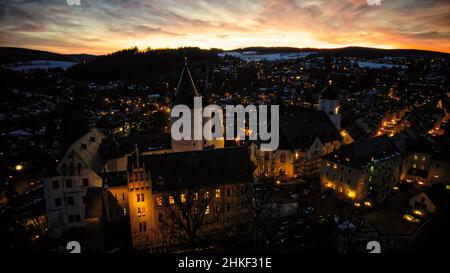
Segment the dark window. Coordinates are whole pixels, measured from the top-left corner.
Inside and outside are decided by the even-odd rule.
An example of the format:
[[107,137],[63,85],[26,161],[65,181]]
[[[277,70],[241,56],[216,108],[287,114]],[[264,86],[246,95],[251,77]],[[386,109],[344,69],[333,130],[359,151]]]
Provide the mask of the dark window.
[[85,204],[86,202],[86,196],[82,196],[82,203]]
[[351,171],[350,167],[348,173],[351,174],[352,170]]
[[141,202],[144,202],[144,194],[141,194]]
[[77,163],[77,170],[79,176],[81,174],[82,164],[81,163]]
[[75,215],[74,218],[75,223],[76,222],[80,222],[81,220],[81,219],[80,215]]
[[158,216],[158,222],[162,223],[163,221],[163,217],[162,213],[159,213]]
[[82,180],[83,186],[86,187],[89,185],[89,180],[86,178]]
[[88,149],[87,148],[87,145],[83,143],[81,145],[81,149],[84,150]]
[[146,225],[147,227],[146,222],[144,222],[143,225],[143,230],[145,233],[146,229]]
[[347,179],[347,184],[351,185],[350,184],[350,179]]
[[74,205],[74,200],[72,196],[68,196],[67,199],[67,204],[70,205]]
[[137,202],[140,202],[140,194],[137,194]]
[[71,179],[67,179],[66,182],[66,186],[67,188],[71,188],[72,187],[72,183]]
[[70,223],[74,222],[74,216],[73,215],[69,215],[68,218],[68,222]]
[[227,197],[230,197],[231,193],[231,191],[228,187],[227,192]]
[[53,189],[58,189],[59,187],[59,181],[56,180],[52,182],[52,185]]
[[95,142],[95,137],[91,136],[93,137],[90,137],[90,142]]
[[125,195],[126,194],[122,193],[122,198],[123,202],[125,199]]
[[438,164],[436,164],[436,169],[439,169],[440,165]]
[[142,223],[139,222],[139,232],[142,232],[143,227],[142,229]]
[[67,171],[67,169],[66,164],[62,164],[62,171],[63,175],[66,175]]
[[58,207],[60,207],[62,205],[61,198],[55,198],[54,203],[55,201],[55,206]]
[[231,209],[231,204],[229,203],[227,203],[227,211],[229,212]]

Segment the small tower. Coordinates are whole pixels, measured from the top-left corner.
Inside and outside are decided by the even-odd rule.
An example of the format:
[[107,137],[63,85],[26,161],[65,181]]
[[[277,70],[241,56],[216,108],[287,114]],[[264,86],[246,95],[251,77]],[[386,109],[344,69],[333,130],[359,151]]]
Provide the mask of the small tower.
[[156,231],[157,229],[154,214],[154,203],[152,191],[152,184],[149,172],[145,169],[145,164],[136,146],[134,154],[129,158],[128,171],[129,208],[129,213],[133,247],[138,249],[142,248],[146,248],[150,245],[154,244],[158,239],[156,236]]
[[340,121],[341,123],[340,105],[338,95],[333,85],[333,81],[331,77],[331,72],[327,79],[327,84],[321,92],[319,100],[319,110],[324,111],[328,116],[337,129],[340,131],[341,127]]

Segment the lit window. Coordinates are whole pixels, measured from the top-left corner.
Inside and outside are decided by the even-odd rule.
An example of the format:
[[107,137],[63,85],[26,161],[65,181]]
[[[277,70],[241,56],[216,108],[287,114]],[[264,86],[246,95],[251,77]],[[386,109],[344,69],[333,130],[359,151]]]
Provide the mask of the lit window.
[[422,161],[425,161],[426,159],[426,157],[422,157]]
[[182,203],[185,203],[186,201],[186,194],[185,193],[181,193],[180,198]]
[[127,215],[127,209],[125,208],[123,208],[123,215]]
[[194,201],[196,201],[198,200],[198,197],[199,195],[197,191],[195,194],[194,192],[194,199],[193,197]]
[[211,212],[210,211],[209,205],[207,205],[205,210],[205,214],[207,215]]
[[137,208],[138,213],[138,217],[141,217],[141,208]]
[[204,195],[204,199],[209,199],[209,191],[206,191]]
[[415,164],[412,165],[413,168],[417,168],[417,165]]
[[156,202],[157,200],[157,206],[162,206],[163,201],[162,197],[157,197]]
[[175,201],[173,196],[169,196],[169,204],[174,204],[175,202]]
[[215,196],[216,198],[220,198],[221,193],[220,190],[221,189],[216,189],[215,192]]

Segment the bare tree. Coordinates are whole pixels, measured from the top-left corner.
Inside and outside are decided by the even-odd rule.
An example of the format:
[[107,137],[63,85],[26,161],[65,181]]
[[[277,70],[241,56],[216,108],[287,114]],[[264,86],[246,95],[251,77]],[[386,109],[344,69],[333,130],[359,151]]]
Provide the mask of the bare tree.
[[213,189],[201,189],[197,187],[189,187],[181,191],[170,193],[164,200],[163,208],[164,212],[164,219],[162,219],[161,227],[164,231],[164,237],[172,243],[180,245],[186,244],[193,252],[201,241],[207,236],[209,225],[216,223],[219,216],[218,209],[220,209],[220,205],[213,201],[215,193]]

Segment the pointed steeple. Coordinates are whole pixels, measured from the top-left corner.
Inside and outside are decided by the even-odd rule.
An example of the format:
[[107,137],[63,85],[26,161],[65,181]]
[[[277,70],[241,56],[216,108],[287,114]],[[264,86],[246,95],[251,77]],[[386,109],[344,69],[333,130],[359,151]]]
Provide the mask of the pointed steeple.
[[185,56],[185,63],[178,83],[173,103],[175,105],[179,104],[183,104],[188,106],[193,109],[194,105],[194,97],[199,96],[192,78],[188,65],[187,59]]
[[322,89],[320,99],[331,100],[338,100],[338,95],[334,87],[334,84],[332,76],[332,72],[331,70],[329,74],[327,77],[326,82],[326,86]]

